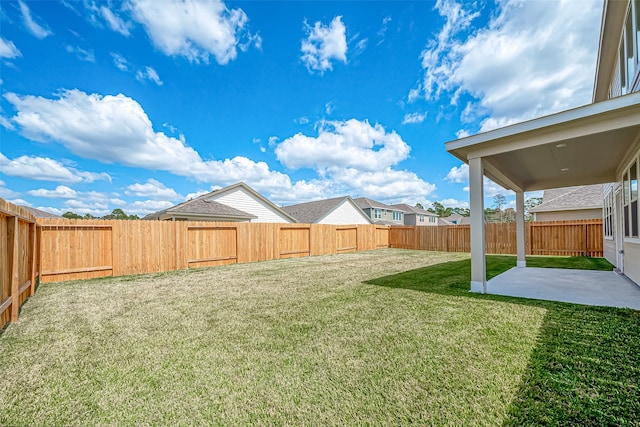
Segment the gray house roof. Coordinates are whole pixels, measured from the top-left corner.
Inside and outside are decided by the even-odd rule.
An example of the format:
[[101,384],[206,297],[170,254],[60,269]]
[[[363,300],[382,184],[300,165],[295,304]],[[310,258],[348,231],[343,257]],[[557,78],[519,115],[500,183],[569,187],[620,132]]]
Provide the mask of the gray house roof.
[[46,211],[26,206],[19,205],[30,212],[37,218],[60,218],[60,216]]
[[432,216],[437,217],[438,215],[432,212],[412,206],[411,206],[407,204],[393,204],[395,205],[391,205],[391,207],[404,211],[405,214],[416,214],[421,215]]
[[370,209],[374,208],[379,209],[383,209],[402,212],[404,210],[397,208],[395,208],[389,205],[384,204],[368,198],[360,197],[353,200],[360,209]]
[[214,193],[211,192],[194,199],[187,201],[166,209],[147,215],[141,219],[146,220],[159,219],[162,217],[169,217],[174,215],[226,218],[236,220],[250,220],[257,217],[251,214],[217,202],[206,200]]
[[533,213],[542,212],[571,210],[592,209],[602,208],[603,204],[603,184],[570,187],[547,190],[543,192],[543,202],[529,211]]
[[[315,201],[282,207],[281,209],[301,223],[317,223],[327,216],[344,202],[352,203],[354,207],[359,209],[358,205],[348,196],[343,196],[334,198]],[[363,212],[363,216],[369,220],[369,217]]]
[[452,225],[466,225],[470,224],[470,217],[466,217],[456,213],[448,217],[442,218],[445,221],[451,224]]

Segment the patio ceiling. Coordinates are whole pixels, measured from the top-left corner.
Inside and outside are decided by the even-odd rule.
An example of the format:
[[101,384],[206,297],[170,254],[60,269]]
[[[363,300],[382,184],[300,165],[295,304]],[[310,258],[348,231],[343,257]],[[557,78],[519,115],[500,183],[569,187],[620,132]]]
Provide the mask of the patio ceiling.
[[596,103],[518,124],[445,143],[447,151],[466,163],[473,158],[482,158],[485,175],[503,187],[517,191],[531,191],[570,186],[614,182],[618,171],[636,145],[640,144],[640,92],[613,99]]

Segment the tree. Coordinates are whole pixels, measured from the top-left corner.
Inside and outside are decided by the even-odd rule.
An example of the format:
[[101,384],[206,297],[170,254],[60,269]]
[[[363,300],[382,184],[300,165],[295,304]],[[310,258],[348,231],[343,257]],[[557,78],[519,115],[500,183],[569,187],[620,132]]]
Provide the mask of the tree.
[[106,215],[101,218],[110,220],[112,219],[121,220],[131,220],[138,219],[140,218],[136,215],[132,215],[130,216],[125,213],[122,209],[118,208],[117,208],[113,210],[111,214]]
[[420,203],[416,203],[415,206],[416,208],[420,209],[424,209],[423,205]]
[[532,219],[532,215],[530,214],[530,210],[537,206],[541,204],[543,200],[541,197],[535,197],[525,200],[524,207],[525,220],[529,221],[530,220]]
[[428,211],[436,214],[440,217],[446,217],[450,216],[454,213],[453,212],[452,208],[448,207],[444,207],[441,203],[437,202],[432,202],[432,206],[428,209],[427,208]]
[[465,217],[469,217],[470,215],[470,209],[468,208],[454,207],[456,208],[452,208],[453,213],[455,213]]
[[67,211],[61,216],[68,219],[81,219],[84,218],[80,215],[70,211]]
[[500,194],[497,194],[493,196],[493,205],[494,209],[498,212],[502,211],[502,207],[506,205],[506,199],[504,195]]

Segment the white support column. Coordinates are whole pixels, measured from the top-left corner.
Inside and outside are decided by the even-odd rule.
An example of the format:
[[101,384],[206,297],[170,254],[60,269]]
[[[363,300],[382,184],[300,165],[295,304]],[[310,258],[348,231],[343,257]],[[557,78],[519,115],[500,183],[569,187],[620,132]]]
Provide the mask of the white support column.
[[524,210],[524,191],[516,191],[516,236],[517,258],[517,266],[522,268],[526,267],[525,248],[525,233]]
[[470,205],[471,219],[470,233],[471,253],[471,292],[487,293],[486,272],[485,238],[484,221],[484,203],[483,180],[483,165],[482,158],[471,158],[469,162]]

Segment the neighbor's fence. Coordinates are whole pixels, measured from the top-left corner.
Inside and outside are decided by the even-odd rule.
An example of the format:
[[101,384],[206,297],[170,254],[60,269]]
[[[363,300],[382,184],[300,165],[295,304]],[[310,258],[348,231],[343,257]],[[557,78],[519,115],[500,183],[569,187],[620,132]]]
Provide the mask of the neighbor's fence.
[[388,226],[368,225],[343,226],[310,224],[238,223],[225,223],[177,221],[69,220],[68,219],[38,219],[41,242],[41,282],[48,282],[157,272],[286,258],[340,253],[389,247],[389,230]]
[[[525,223],[526,255],[577,256],[603,257],[603,242],[602,219],[590,220],[532,222]],[[392,226],[389,232],[389,239],[390,247],[395,248],[415,249],[452,252],[470,252],[470,225],[454,225],[452,226]],[[487,254],[516,254],[516,232],[515,223],[486,223],[485,228],[485,240]]]
[[0,329],[8,322],[18,320],[19,307],[34,293],[37,274],[39,249],[38,245],[36,219],[29,211],[0,199],[0,319]]

